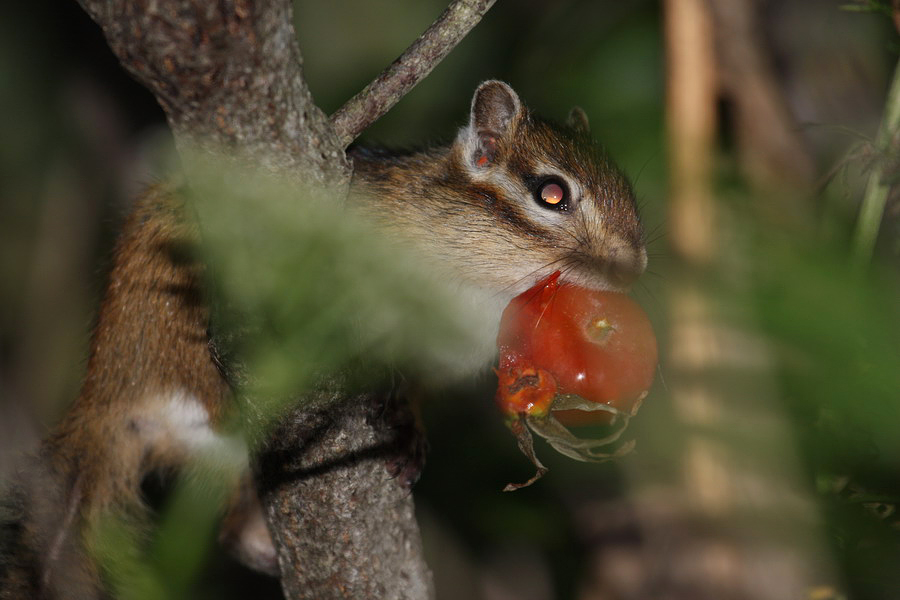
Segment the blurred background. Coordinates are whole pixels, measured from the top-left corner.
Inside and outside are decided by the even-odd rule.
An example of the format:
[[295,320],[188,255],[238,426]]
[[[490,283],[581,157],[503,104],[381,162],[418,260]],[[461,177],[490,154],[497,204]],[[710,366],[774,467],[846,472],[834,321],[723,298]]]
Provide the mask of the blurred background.
[[[821,0],[716,0],[704,16],[687,16],[687,30],[674,25],[680,4],[635,0],[501,0],[458,48],[359,141],[402,147],[449,141],[465,121],[472,92],[487,77],[508,81],[535,112],[561,121],[575,103],[589,114],[592,132],[633,180],[648,236],[649,270],[633,293],[655,323],[662,353],[657,383],[627,434],[638,441],[636,452],[614,463],[581,465],[538,446],[551,473],[535,486],[509,495],[499,490],[532,474],[494,409],[492,375],[441,392],[422,407],[430,446],[427,466],[414,492],[439,599],[779,598],[895,598],[900,596],[900,405],[900,286],[898,280],[900,205],[890,193],[871,257],[856,250],[855,222],[873,169],[890,185],[898,164],[894,147],[876,142],[899,46],[888,3]],[[33,447],[78,392],[93,317],[116,227],[135,194],[171,169],[171,137],[155,100],[120,69],[98,29],[74,2],[3,3],[0,17],[0,477],[8,476],[17,455]],[[322,110],[331,113],[398,55],[446,6],[440,0],[297,0],[294,13],[308,82]],[[236,569],[216,554],[186,597],[241,597],[222,575]],[[673,100],[708,68],[698,102]],[[243,573],[260,597],[278,591]],[[698,129],[691,129],[691,106],[700,110]],[[697,43],[699,59],[682,56]],[[741,595],[752,584],[769,591]]]

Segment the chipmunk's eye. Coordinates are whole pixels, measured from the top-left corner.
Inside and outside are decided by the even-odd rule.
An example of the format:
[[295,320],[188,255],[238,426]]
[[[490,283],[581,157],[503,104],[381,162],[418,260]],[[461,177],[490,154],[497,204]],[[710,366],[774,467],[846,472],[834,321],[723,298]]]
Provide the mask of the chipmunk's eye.
[[535,199],[540,206],[563,211],[568,209],[568,194],[566,186],[564,182],[556,178],[549,178],[544,180],[535,188],[534,195]]

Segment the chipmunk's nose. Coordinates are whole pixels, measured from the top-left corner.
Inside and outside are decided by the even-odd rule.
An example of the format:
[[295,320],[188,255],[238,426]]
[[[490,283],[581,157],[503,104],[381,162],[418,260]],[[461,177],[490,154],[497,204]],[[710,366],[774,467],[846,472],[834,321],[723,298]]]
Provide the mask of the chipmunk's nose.
[[629,248],[625,250],[620,250],[612,253],[607,259],[606,265],[607,276],[612,283],[626,289],[630,287],[640,276],[644,271],[646,267],[647,261],[646,251],[642,248],[636,251]]

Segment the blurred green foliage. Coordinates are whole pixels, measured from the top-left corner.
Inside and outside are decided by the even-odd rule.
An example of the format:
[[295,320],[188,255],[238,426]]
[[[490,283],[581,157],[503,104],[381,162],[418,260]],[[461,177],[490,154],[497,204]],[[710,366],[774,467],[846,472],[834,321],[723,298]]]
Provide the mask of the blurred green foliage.
[[[797,443],[805,458],[811,488],[818,487],[829,535],[839,560],[843,564],[853,598],[892,598],[900,586],[895,566],[900,558],[900,478],[900,338],[900,280],[896,267],[880,259],[862,270],[851,258],[849,235],[837,240],[811,236],[806,230],[756,231],[750,251],[754,257],[754,302],[761,327],[774,345],[783,398],[793,418]],[[844,223],[844,232],[849,232],[849,223]]]
[[[149,167],[144,135],[163,119],[151,100],[115,66],[97,30],[75,6],[7,3],[0,12],[0,290],[0,403],[25,402],[33,415],[47,415],[76,394],[92,295],[102,279],[96,257],[107,253],[115,221],[134,185],[166,174]],[[849,166],[864,173],[841,180],[813,202],[759,198],[730,173],[734,150],[727,136],[721,148],[724,196],[732,198],[741,260],[740,287],[710,291],[750,314],[773,348],[779,387],[805,464],[809,487],[819,492],[829,534],[853,598],[892,598],[897,590],[900,441],[900,284],[897,277],[896,240],[882,238],[875,263],[862,273],[849,263],[849,233],[865,174],[865,160]],[[651,239],[665,229],[664,89],[660,7],[646,0],[503,0],[435,72],[365,134],[362,142],[414,145],[450,139],[465,120],[471,93],[479,81],[493,76],[510,82],[531,107],[547,117],[562,119],[572,104],[580,104],[591,118],[592,132],[634,178]],[[247,250],[221,279],[227,292],[244,311],[264,317],[262,342],[252,351],[271,393],[302,388],[317,372],[339,366],[377,348],[385,364],[408,361],[434,345],[409,333],[419,331],[463,345],[469,325],[451,310],[435,318],[432,303],[407,263],[392,263],[384,249],[362,243],[361,224],[335,229],[333,214],[304,211],[298,220],[296,199],[270,188],[229,185],[237,201],[199,207],[212,232],[233,231]],[[616,465],[581,465],[539,450],[552,472],[538,485],[509,496],[498,493],[505,483],[531,474],[492,406],[493,382],[487,371],[482,379],[436,393],[423,407],[432,450],[416,496],[436,528],[425,531],[442,599],[471,598],[464,590],[481,590],[479,564],[524,549],[545,566],[554,598],[575,598],[589,574],[588,545],[573,509],[627,496],[628,480]],[[297,0],[296,18],[308,81],[323,109],[333,111],[403,50],[446,5],[440,0],[390,2]],[[242,597],[247,590],[231,585],[221,557],[206,557],[214,537],[213,484],[198,475],[182,481],[157,517],[163,527],[147,538],[131,536],[128,524],[111,523],[100,545],[122,567],[117,585],[137,598]],[[809,82],[806,58],[831,65],[843,59],[862,68],[864,79],[851,79],[837,66],[818,80],[835,82],[822,125],[870,138],[893,57],[889,49],[891,26],[882,16],[841,12],[836,4],[824,9],[842,47],[828,57],[795,25],[801,49],[778,56],[783,76],[798,88]],[[32,283],[55,273],[34,271],[38,249],[66,258],[54,235],[40,242],[41,223],[55,200],[74,204],[103,228],[69,227],[66,232],[91,260],[66,266],[74,284],[50,301],[81,306],[69,327],[67,351],[51,355],[24,351],[37,330],[24,325],[22,316],[43,291]],[[632,428],[643,460],[659,479],[672,476],[669,457],[677,448],[677,436],[656,425],[672,420],[664,380],[655,389]],[[636,294],[658,324],[664,324],[666,282],[671,272],[663,240],[652,243],[650,271]],[[463,554],[470,586],[440,578],[454,546]],[[808,133],[820,158],[850,144],[846,137],[824,135],[821,128]],[[47,373],[67,373],[60,387],[40,395],[28,382]],[[431,544],[438,530],[450,537],[452,544]],[[364,306],[375,316],[346,322]],[[212,235],[213,250],[235,240]],[[198,574],[211,559],[217,578]],[[399,322],[406,337],[385,336]],[[820,13],[798,0],[786,4]],[[800,94],[798,105],[819,100]],[[374,326],[360,334],[360,320]],[[351,292],[334,298],[334,288]]]

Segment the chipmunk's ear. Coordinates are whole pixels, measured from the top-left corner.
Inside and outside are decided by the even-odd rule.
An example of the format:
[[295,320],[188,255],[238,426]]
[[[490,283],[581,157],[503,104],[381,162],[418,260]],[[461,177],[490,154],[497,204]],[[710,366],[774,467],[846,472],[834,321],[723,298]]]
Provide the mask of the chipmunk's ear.
[[490,132],[501,136],[507,133],[514,118],[522,109],[521,103],[518,96],[510,86],[500,81],[490,80],[482,83],[474,94],[471,107],[470,126],[477,130]]
[[518,96],[508,84],[494,80],[482,82],[473,96],[469,124],[460,134],[466,152],[466,156],[472,166],[477,168],[486,167],[496,162],[504,144],[512,141],[512,133],[517,118],[524,110]]
[[589,133],[589,124],[588,117],[584,110],[578,106],[574,106],[570,111],[566,120],[566,124],[571,128],[577,132],[586,134]]

